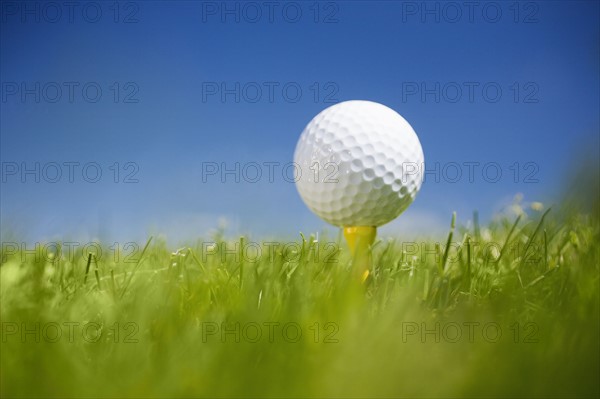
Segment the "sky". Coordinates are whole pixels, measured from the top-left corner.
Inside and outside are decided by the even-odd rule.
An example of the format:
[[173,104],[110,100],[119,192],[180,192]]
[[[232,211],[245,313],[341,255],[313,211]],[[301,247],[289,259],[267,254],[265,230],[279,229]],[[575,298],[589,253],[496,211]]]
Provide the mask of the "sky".
[[203,236],[223,226],[230,235],[289,236],[331,229],[304,205],[285,166],[292,162],[296,142],[307,123],[322,110],[340,101],[359,99],[377,101],[397,111],[414,127],[424,149],[426,174],[424,183],[411,208],[381,230],[387,234],[428,235],[447,229],[453,210],[461,223],[468,223],[476,209],[482,221],[489,220],[521,192],[525,201],[540,201],[547,205],[556,201],[581,148],[597,144],[599,127],[599,3],[594,1],[496,2],[416,2],[396,1],[284,2],[104,1],[75,3],[1,1],[0,13],[0,153],[2,164],[0,208],[3,234],[31,241],[87,237],[128,241],[141,240],[154,233],[176,241]]

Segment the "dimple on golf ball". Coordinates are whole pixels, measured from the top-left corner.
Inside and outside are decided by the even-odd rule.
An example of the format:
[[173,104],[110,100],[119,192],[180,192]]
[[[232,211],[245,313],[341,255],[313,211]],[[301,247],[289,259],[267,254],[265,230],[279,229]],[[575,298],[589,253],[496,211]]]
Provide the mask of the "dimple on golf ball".
[[296,185],[302,199],[313,212],[328,223],[340,227],[363,226],[380,226],[396,218],[411,204],[421,186],[424,167],[424,157],[420,141],[410,124],[394,110],[376,102],[353,100],[336,104],[322,111],[310,121],[302,133],[296,148],[294,158],[297,170]]

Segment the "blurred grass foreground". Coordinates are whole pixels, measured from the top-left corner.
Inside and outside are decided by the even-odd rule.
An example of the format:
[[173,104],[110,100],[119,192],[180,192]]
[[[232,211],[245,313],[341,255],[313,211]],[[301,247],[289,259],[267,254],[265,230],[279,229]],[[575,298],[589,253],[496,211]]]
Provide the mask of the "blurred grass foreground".
[[1,392],[3,397],[412,397],[597,397],[599,393],[599,225],[597,215],[563,210],[542,211],[540,203],[534,206],[538,211],[497,219],[488,226],[452,229],[446,242],[407,243],[384,239],[372,246],[372,271],[364,286],[356,282],[351,272],[352,262],[345,246],[332,239],[301,236],[295,243],[252,243],[248,237],[232,243],[218,236],[172,252],[163,242],[152,241],[135,253],[104,248],[100,258],[79,249],[68,254],[63,246],[27,248],[3,245],[1,273]]

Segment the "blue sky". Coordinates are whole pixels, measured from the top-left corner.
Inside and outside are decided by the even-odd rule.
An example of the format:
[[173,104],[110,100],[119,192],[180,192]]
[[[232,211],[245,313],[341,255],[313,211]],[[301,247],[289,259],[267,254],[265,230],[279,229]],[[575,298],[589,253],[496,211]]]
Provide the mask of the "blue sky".
[[[460,222],[466,223],[476,208],[487,221],[518,192],[528,201],[554,202],[580,148],[597,142],[599,127],[599,2],[482,2],[470,11],[463,3],[413,2],[227,2],[158,1],[122,2],[116,10],[113,2],[80,3],[71,10],[60,2],[53,8],[42,2],[2,2],[0,35],[2,199],[2,229],[32,241],[79,236],[141,241],[148,233],[160,233],[176,239],[200,237],[226,220],[231,234],[248,233],[260,236],[290,236],[327,227],[305,207],[292,184],[281,176],[282,166],[292,161],[296,141],[309,119],[334,102],[355,99],[376,100],[398,111],[411,123],[422,143],[429,173],[413,206],[383,230],[406,235],[435,233],[449,222],[451,212],[457,210]],[[240,163],[239,183],[233,175],[201,177],[209,162],[231,169]],[[256,183],[244,181],[242,169],[252,161],[260,165],[264,176]],[[278,163],[272,183],[265,162]],[[452,183],[458,164],[463,175]],[[62,176],[53,184],[57,164]],[[98,182],[93,182],[97,169],[103,173]],[[472,183],[468,175],[471,161],[474,173]],[[494,182],[498,166],[503,176]],[[69,182],[69,162],[74,173]],[[23,175],[23,167],[35,170]]]

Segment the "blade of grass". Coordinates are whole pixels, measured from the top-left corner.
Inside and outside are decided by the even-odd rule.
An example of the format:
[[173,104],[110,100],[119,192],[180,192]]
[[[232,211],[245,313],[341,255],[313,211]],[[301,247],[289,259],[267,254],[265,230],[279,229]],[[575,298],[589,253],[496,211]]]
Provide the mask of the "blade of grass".
[[451,223],[451,227],[446,244],[442,261],[440,269],[440,274],[443,275],[445,269],[448,256],[450,248],[450,244],[451,244],[455,227],[456,219],[456,212],[453,212]]
[[[301,231],[300,233],[302,244],[300,254],[300,261],[304,260],[306,252],[306,247],[307,241],[303,233]],[[309,241],[309,245],[310,247],[310,243]]]
[[86,284],[89,271],[92,259],[92,252],[88,253],[88,257],[85,274],[84,279],[84,284]]
[[499,263],[505,251],[519,222],[521,219],[522,215],[519,215],[512,226],[501,249],[498,257],[496,261],[499,266]]
[[[463,270],[465,266],[464,265],[463,248],[467,247],[466,246],[466,242],[469,237],[468,233],[464,233],[463,239],[457,249],[457,258],[456,262],[457,262],[460,269],[461,270]],[[452,265],[452,263],[451,263],[447,270],[449,270]]]
[[523,254],[519,267],[522,267],[527,257],[527,253],[532,243],[539,232],[541,228],[545,218],[550,211],[551,209],[550,207],[549,209],[545,211],[540,220],[534,232],[531,236],[527,242],[523,252]]
[[198,259],[192,249],[190,248],[189,252],[194,260],[199,266],[203,273],[206,273],[206,270],[204,266]]
[[240,262],[239,271],[240,269],[239,276],[240,280],[239,283],[239,287],[240,291],[242,289],[244,272],[244,258],[243,260],[244,254],[244,247],[245,243],[244,240],[244,236],[240,237],[240,245],[239,256]]
[[430,289],[429,274],[429,269],[425,269],[424,273],[424,277],[423,296],[423,300],[426,301],[427,301]]
[[547,271],[548,267],[548,247],[547,232],[545,228],[544,230],[544,262],[545,268]]
[[99,271],[96,263],[96,267],[94,271],[98,287],[99,291],[101,288],[99,275]]
[[479,219],[479,215],[477,210],[475,210],[473,214],[474,231],[474,235],[478,243],[480,240],[480,230]]
[[114,297],[116,297],[116,293],[117,291],[116,289],[116,285],[114,277],[114,270],[112,269],[110,270],[111,280],[111,285],[113,296]]
[[[185,278],[187,283],[187,287],[188,293],[191,293],[191,285],[189,273],[186,263],[187,263],[187,256],[182,263],[183,271],[185,275]],[[187,248],[187,250],[188,254],[192,252],[192,250],[191,248]]]
[[469,295],[471,295],[471,254],[470,237],[467,236],[466,242],[467,250],[467,286],[469,290]]
[[529,283],[524,288],[526,289],[531,287],[535,285],[546,278],[549,275],[559,268],[560,267],[556,266],[551,269],[546,271],[546,272],[535,279]]
[[141,254],[132,271],[123,288],[122,292],[120,296],[122,298],[124,295],[136,272],[138,268],[141,264],[145,254],[153,238],[153,236],[151,236],[148,240]]

